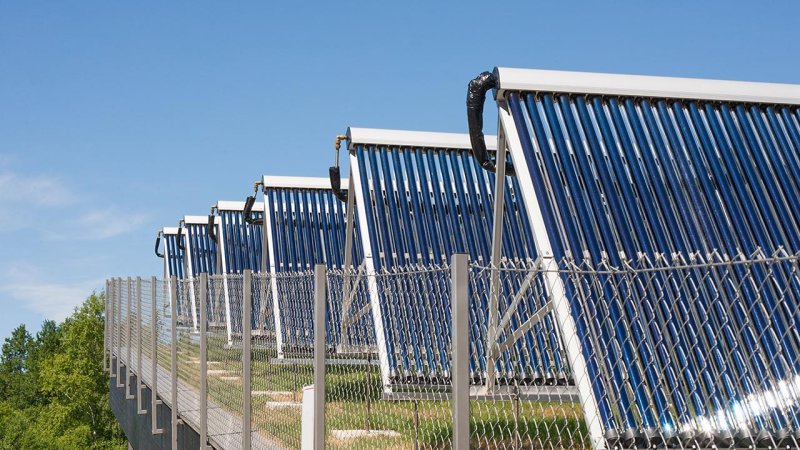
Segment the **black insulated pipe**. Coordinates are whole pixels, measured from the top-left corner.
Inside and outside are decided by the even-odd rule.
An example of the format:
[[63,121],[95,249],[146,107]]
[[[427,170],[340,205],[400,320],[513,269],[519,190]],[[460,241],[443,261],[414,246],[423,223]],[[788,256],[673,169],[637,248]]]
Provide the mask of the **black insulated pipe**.
[[337,199],[341,201],[346,203],[348,200],[348,194],[347,190],[341,190],[341,183],[340,168],[337,166],[331,166],[329,169],[329,175],[331,187],[333,192]]
[[208,216],[207,233],[210,238],[215,242],[217,242],[217,238],[215,225],[215,220],[216,216],[212,214],[209,214]]
[[245,221],[250,224],[254,224],[255,221],[251,218],[252,209],[254,205],[256,199],[254,194],[254,196],[248,196],[246,199],[244,208],[243,212],[243,216]]
[[[483,132],[483,113],[485,102],[486,92],[497,87],[497,80],[494,74],[487,71],[482,73],[470,82],[468,86],[467,103],[467,112],[469,132],[473,155],[483,169],[492,172],[496,172],[496,162],[490,159],[486,146],[485,139]],[[514,167],[510,164],[506,164],[506,169],[505,174],[508,176],[515,176]]]
[[157,234],[157,238],[155,242],[155,252],[156,256],[160,258],[164,258],[164,254],[163,253],[159,253],[160,243],[162,235],[161,231]]
[[181,225],[178,229],[177,240],[177,245],[180,250],[185,250],[185,246],[182,239],[183,235],[183,228]]

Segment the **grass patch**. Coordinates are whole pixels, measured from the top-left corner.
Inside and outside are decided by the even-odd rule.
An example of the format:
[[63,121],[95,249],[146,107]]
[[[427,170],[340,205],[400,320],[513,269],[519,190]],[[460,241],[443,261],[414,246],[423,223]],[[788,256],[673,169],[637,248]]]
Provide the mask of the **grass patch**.
[[[452,433],[450,401],[431,401],[383,400],[381,379],[378,366],[366,365],[331,366],[326,376],[326,423],[329,449],[403,449],[408,448],[449,449]],[[471,448],[566,448],[588,446],[587,432],[579,405],[540,402],[480,401],[472,400],[471,405]],[[275,363],[276,352],[269,347],[253,346],[251,377],[252,390],[268,393],[252,397],[253,430],[289,448],[299,448],[301,432],[301,407],[290,407],[275,409],[267,406],[267,402],[302,402],[302,387],[313,383],[312,360]],[[208,377],[210,399],[240,418],[242,402],[241,367],[241,347],[228,346],[224,336],[210,335],[208,342],[209,361],[219,362],[208,369],[220,369],[227,372]],[[181,379],[191,385],[199,386],[198,348],[196,337],[183,336],[179,339],[178,368]],[[337,439],[330,434],[330,430],[366,430],[394,430],[398,437],[377,436]],[[159,365],[169,369],[169,347],[163,345],[159,350]]]

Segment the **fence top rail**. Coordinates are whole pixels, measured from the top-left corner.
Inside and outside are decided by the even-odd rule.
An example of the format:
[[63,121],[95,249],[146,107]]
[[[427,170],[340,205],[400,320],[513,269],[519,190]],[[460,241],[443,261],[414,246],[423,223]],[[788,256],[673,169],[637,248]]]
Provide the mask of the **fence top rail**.
[[[470,261],[470,268],[474,270],[498,270],[506,272],[525,271],[552,272],[577,275],[584,274],[613,274],[639,272],[649,272],[669,270],[686,270],[720,268],[732,268],[737,266],[766,265],[787,263],[800,265],[800,253],[790,253],[780,250],[770,254],[759,251],[752,254],[739,254],[731,256],[716,252],[709,254],[698,252],[686,255],[681,253],[649,255],[641,253],[633,258],[622,258],[623,266],[613,266],[607,259],[594,264],[587,260],[577,260],[571,257],[563,258],[556,268],[548,268],[542,263],[543,258],[532,260],[514,260],[504,259],[498,267],[484,262]],[[328,276],[383,276],[410,275],[435,272],[450,271],[450,263],[436,263],[426,264],[418,263],[367,272],[363,267],[347,268],[327,268]],[[314,270],[294,270],[296,271],[261,272],[252,274],[253,279],[274,277],[279,278],[309,277],[314,275]],[[209,274],[208,279],[242,279],[244,274]],[[178,283],[189,283],[199,281],[199,276],[180,278]],[[110,277],[109,282],[122,278]]]

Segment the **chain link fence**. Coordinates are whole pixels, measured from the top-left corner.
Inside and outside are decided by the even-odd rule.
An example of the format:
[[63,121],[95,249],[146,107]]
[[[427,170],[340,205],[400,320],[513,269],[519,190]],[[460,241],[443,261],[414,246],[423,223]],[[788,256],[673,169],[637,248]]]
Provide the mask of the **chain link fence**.
[[259,325],[264,333],[252,342],[252,430],[268,438],[263,444],[280,446],[284,448],[301,448],[301,404],[304,386],[313,384],[313,337],[314,277],[312,272],[285,272],[274,274],[256,274],[253,292],[262,292],[254,299],[265,300],[263,306],[254,302],[253,311],[258,310]]
[[[316,423],[304,413],[304,402],[314,395],[321,399],[326,448],[441,449],[466,446],[484,449],[648,448],[797,448],[800,434],[800,255],[728,255],[710,254],[639,256],[619,266],[575,260],[504,261],[499,267],[471,264],[412,267],[371,274],[361,270],[324,272],[325,293],[317,292],[314,272],[210,276],[191,281],[144,279],[109,279],[107,344],[112,368],[126,367],[151,389],[155,378],[157,394],[187,423],[217,448],[300,448]],[[307,390],[321,372],[325,389]],[[316,322],[315,311],[324,306],[323,322]],[[315,359],[314,349],[324,349],[324,360]],[[141,395],[130,385],[129,400]],[[117,385],[127,383],[122,372]]]

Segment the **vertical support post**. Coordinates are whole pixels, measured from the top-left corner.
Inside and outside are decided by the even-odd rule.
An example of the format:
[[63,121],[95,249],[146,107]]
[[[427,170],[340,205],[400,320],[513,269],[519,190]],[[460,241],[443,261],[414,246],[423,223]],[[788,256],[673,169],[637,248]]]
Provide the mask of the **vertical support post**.
[[242,319],[242,369],[243,381],[242,385],[243,393],[242,446],[244,450],[251,450],[251,339],[252,279],[252,270],[248,269],[244,271],[243,284]]
[[188,303],[191,308],[191,315],[193,323],[193,330],[197,332],[198,328],[197,305],[196,294],[193,281],[196,279],[193,268],[191,250],[188,234],[188,228],[185,228],[186,232],[181,236],[185,242],[184,259],[186,279],[189,283],[188,289],[190,302]]
[[499,266],[502,254],[502,247],[503,217],[505,206],[504,202],[505,198],[504,191],[505,187],[506,151],[505,140],[502,135],[498,139],[498,146],[496,160],[496,172],[494,198],[492,241],[490,291],[488,309],[488,320],[486,350],[487,359],[486,364],[486,388],[488,393],[494,389],[495,381],[495,362],[497,357],[496,350],[498,346],[498,336],[500,281],[500,275]]
[[273,240],[273,216],[270,207],[270,196],[265,185],[263,189],[264,197],[264,232],[267,244],[266,248],[269,255],[269,266],[268,271],[265,265],[261,272],[268,274],[272,299],[272,311],[275,330],[275,335],[277,352],[277,356],[280,360],[284,358],[283,346],[282,321],[278,291],[276,273],[278,272],[276,252],[276,246]]
[[207,299],[207,284],[208,278],[207,273],[201,273],[199,279],[200,282],[198,302],[200,307],[199,321],[200,337],[200,440],[201,449],[206,449],[208,441],[207,426],[208,413],[207,394],[207,307],[206,303]]
[[126,325],[126,365],[125,388],[125,397],[127,400],[131,400],[135,398],[130,392],[131,365],[132,355],[132,347],[131,349],[132,341],[131,330],[133,326],[132,321],[132,316],[131,312],[132,306],[132,290],[133,286],[132,277],[127,278],[126,312],[127,316]]
[[451,261],[451,279],[452,299],[451,303],[452,331],[452,409],[453,431],[453,448],[458,449],[470,448],[469,435],[469,418],[470,414],[469,397],[469,306],[468,289],[469,285],[468,254],[453,254]]
[[142,334],[142,281],[141,277],[136,277],[136,306],[137,310],[136,317],[137,350],[136,383],[137,413],[141,415],[147,414],[147,410],[143,408],[142,401],[142,389],[144,381],[142,377],[143,372],[142,361],[142,347],[143,343]]
[[108,360],[109,353],[108,351],[109,347],[108,343],[109,331],[109,313],[110,309],[109,304],[110,297],[109,282],[110,281],[106,280],[105,287],[105,295],[104,318],[104,325],[103,348],[103,368],[105,372],[109,370]]
[[117,352],[116,356],[117,374],[117,388],[121,388],[125,386],[123,379],[123,373],[120,364],[120,359],[122,351],[122,341],[123,333],[125,332],[122,317],[122,306],[123,302],[122,295],[122,279],[117,277],[116,283],[116,290],[115,299],[117,302],[116,308],[117,316],[117,321],[116,321],[118,330],[117,341]]
[[171,361],[170,365],[171,393],[171,446],[172,450],[178,450],[178,396],[177,394],[178,388],[177,351],[177,296],[178,282],[176,276],[172,276],[170,280],[170,309],[171,331]]
[[[390,370],[387,345],[384,328],[383,313],[380,302],[375,266],[373,258],[373,251],[367,227],[363,225],[360,229],[364,269],[367,275],[367,284],[374,327],[382,385],[385,392],[390,392]],[[350,174],[356,197],[355,201],[357,205],[368,205],[371,203],[364,197],[362,178],[359,169],[358,157],[354,154],[350,154]],[[368,224],[365,206],[357,208],[359,223]]]
[[116,378],[116,374],[112,367],[114,351],[115,345],[114,347],[116,320],[115,314],[116,314],[114,291],[114,280],[109,278],[106,291],[108,302],[108,309],[106,312],[107,321],[109,325],[108,336],[109,340],[108,359],[108,368],[111,378]]
[[326,315],[326,290],[327,284],[326,275],[326,266],[322,264],[316,264],[314,270],[314,399],[314,450],[324,450],[325,446],[325,365],[326,331],[325,319]]
[[[228,268],[226,256],[226,252],[219,247],[217,253],[219,268],[219,273],[222,274],[223,291],[224,299],[224,308],[226,327],[226,336],[228,345],[232,345],[232,331],[233,333],[230,300],[230,294],[229,281],[226,275],[228,272]],[[218,238],[218,242],[223,243],[225,242],[225,228],[222,224],[221,219],[221,212],[218,211],[219,215],[215,216],[215,227]]]
[[345,247],[343,278],[343,288],[342,297],[343,301],[340,321],[341,325],[340,330],[341,342],[341,346],[344,351],[348,351],[350,344],[349,334],[347,328],[350,317],[350,311],[352,304],[351,300],[352,277],[357,273],[352,261],[353,255],[354,227],[355,219],[354,208],[355,210],[355,188],[352,176],[348,176],[348,200],[346,206],[346,224]]
[[150,331],[151,335],[151,374],[152,378],[151,389],[151,430],[152,434],[163,434],[163,429],[158,428],[158,421],[157,423],[158,411],[157,406],[162,404],[158,397],[158,346],[159,336],[158,329],[157,288],[158,280],[154,275],[151,279],[151,327]]

